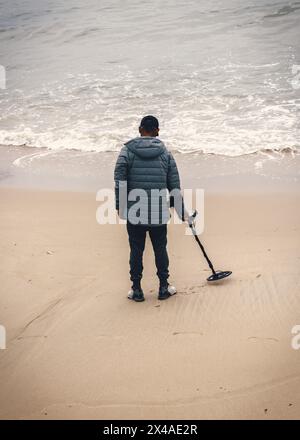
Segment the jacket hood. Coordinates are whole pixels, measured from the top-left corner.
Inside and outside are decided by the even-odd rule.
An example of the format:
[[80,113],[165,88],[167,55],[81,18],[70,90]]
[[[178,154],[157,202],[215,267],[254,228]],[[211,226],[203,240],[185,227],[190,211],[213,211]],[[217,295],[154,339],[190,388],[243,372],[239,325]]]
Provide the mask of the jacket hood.
[[160,155],[166,151],[166,147],[162,141],[156,137],[140,136],[142,137],[137,137],[125,143],[128,149],[135,154],[144,159],[152,159]]

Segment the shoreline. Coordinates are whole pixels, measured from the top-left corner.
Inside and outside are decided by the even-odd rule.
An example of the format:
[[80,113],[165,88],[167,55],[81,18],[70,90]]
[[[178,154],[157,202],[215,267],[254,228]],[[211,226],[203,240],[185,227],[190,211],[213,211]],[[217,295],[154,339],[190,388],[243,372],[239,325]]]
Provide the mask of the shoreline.
[[[11,187],[33,189],[88,192],[94,192],[103,187],[113,188],[113,171],[118,152],[99,153],[70,150],[60,151],[40,149],[28,147],[11,147],[0,146],[1,150],[0,165],[0,187]],[[183,154],[174,152],[181,178],[182,188],[201,188],[209,193],[238,192],[256,193],[262,188],[268,192],[292,192],[300,190],[300,155],[289,152],[281,153],[275,152],[265,153],[261,152],[247,155],[234,157],[196,153]]]

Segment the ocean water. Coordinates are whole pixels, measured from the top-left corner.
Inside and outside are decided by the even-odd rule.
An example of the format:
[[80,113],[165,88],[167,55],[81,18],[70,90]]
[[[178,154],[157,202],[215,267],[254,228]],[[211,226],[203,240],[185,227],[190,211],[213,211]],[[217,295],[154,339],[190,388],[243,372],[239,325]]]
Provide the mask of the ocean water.
[[159,118],[161,126],[160,135],[170,149],[184,153],[199,152],[236,156],[263,150],[298,150],[300,146],[299,135],[300,77],[300,1],[274,0],[226,0],[210,2],[202,0],[153,0],[149,2],[138,0],[0,0],[0,64],[6,69],[6,89],[0,89],[0,144],[47,148],[56,152],[71,149],[96,152],[117,151],[126,140],[137,135],[137,129],[141,116],[152,113]]

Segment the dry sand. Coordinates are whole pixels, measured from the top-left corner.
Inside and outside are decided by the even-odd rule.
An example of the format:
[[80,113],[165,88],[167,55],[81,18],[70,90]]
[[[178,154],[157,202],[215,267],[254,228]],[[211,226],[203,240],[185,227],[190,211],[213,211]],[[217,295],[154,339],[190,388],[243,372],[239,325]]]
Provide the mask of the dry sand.
[[171,281],[177,285],[178,294],[165,302],[157,301],[157,284],[151,248],[148,241],[145,258],[145,273],[143,285],[146,298],[145,303],[133,303],[126,298],[128,287],[128,246],[125,226],[101,226],[96,223],[95,214],[98,204],[93,193],[31,191],[1,188],[1,228],[0,323],[7,328],[7,350],[0,350],[0,418],[7,418],[241,418],[300,418],[300,350],[292,350],[292,326],[300,323],[300,215],[299,194],[220,194],[210,195],[206,201],[204,241],[216,267],[233,271],[233,277],[220,285],[208,285],[205,280],[209,273],[199,249],[191,237],[184,234],[184,226],[170,226],[169,231],[169,250],[171,266]]

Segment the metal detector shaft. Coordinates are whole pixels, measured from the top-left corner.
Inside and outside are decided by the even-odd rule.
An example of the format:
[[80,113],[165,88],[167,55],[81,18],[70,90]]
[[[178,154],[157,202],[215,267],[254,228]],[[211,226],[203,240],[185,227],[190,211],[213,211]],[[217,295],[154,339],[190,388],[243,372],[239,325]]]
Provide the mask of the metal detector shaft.
[[197,211],[195,210],[192,215],[188,216],[188,223],[197,242],[212,272],[212,276],[211,274],[207,279],[208,282],[213,282],[221,280],[231,275],[233,273],[230,271],[215,271],[213,265],[205,251],[205,250],[196,232],[194,225],[194,220],[197,214]]
[[202,252],[208,264],[214,275],[217,273],[215,271],[213,265],[210,260],[197,234],[196,233],[195,228],[191,224],[189,225],[196,240],[201,249]]

